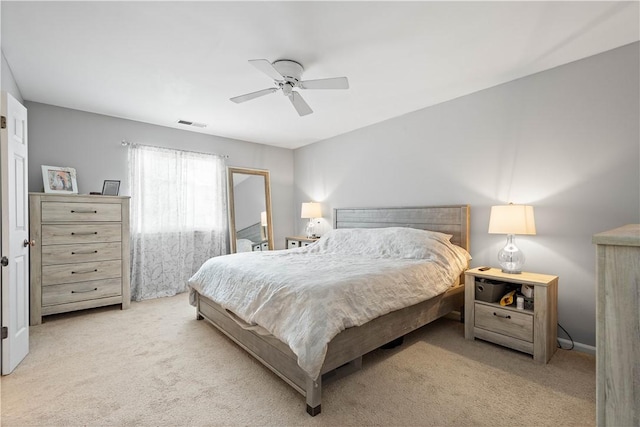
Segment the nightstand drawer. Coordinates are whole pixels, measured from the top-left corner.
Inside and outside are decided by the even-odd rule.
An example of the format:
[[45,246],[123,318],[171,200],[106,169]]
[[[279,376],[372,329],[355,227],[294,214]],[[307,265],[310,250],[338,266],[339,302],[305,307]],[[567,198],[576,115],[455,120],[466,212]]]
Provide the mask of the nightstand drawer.
[[533,342],[533,316],[527,313],[504,309],[497,306],[475,303],[475,326],[487,330],[529,342]]
[[315,237],[309,238],[302,236],[294,236],[292,237],[286,237],[286,248],[288,249],[304,247],[308,246],[316,242],[320,237]]

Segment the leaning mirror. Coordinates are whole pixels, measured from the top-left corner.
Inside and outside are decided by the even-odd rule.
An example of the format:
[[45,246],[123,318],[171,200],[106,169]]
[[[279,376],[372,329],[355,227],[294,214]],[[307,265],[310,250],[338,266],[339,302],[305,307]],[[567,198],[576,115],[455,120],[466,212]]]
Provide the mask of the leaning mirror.
[[229,217],[230,241],[231,252],[261,251],[274,249],[274,244],[272,226],[269,171],[264,170],[229,167],[228,172]]

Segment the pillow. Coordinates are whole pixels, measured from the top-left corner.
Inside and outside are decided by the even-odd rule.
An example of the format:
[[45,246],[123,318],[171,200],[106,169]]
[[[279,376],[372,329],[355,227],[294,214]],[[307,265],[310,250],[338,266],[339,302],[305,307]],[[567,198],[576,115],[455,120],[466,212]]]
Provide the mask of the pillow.
[[405,227],[391,227],[385,228],[339,229],[329,231],[315,244],[310,247],[312,252],[352,255],[358,255],[379,258],[429,259],[438,245],[451,245],[450,240],[452,236],[442,233]]
[[253,243],[251,240],[247,239],[237,239],[236,242],[236,252],[251,252]]

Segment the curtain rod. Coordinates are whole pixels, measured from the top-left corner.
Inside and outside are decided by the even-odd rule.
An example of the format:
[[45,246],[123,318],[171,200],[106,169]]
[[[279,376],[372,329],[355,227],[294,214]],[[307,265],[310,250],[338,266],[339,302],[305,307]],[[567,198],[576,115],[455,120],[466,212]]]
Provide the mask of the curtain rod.
[[217,156],[225,159],[229,159],[229,155],[223,155],[215,153],[209,153],[190,150],[177,149],[151,145],[132,143],[126,140],[121,140],[121,146],[125,147],[138,146],[156,148],[183,152]]

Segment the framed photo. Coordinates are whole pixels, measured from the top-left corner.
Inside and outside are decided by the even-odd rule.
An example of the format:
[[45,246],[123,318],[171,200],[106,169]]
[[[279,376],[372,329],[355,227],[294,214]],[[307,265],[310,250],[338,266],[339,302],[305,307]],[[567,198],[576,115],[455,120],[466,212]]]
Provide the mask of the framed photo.
[[118,196],[119,191],[120,181],[118,180],[104,180],[102,192],[102,195],[117,196]]
[[44,188],[45,193],[72,194],[77,194],[78,190],[76,178],[76,172],[75,168],[50,166],[42,165],[42,172]]

